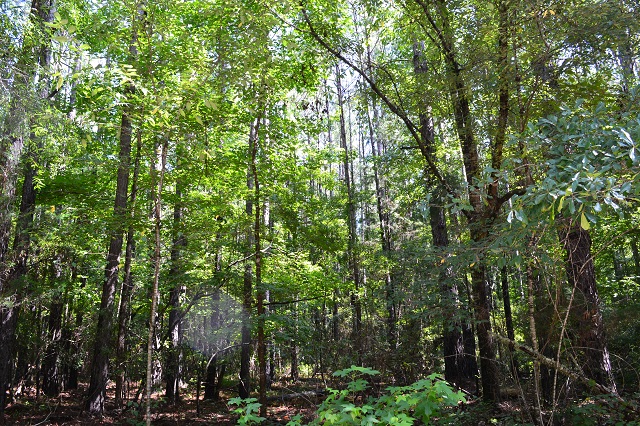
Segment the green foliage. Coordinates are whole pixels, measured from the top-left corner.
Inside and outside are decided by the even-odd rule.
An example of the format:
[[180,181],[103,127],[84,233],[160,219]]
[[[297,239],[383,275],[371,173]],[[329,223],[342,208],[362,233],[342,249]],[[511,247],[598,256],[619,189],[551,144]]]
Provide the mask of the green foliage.
[[572,108],[563,107],[559,115],[552,115],[540,120],[537,126],[531,125],[530,145],[541,147],[547,160],[540,171],[544,173],[539,183],[529,188],[527,194],[521,197],[507,217],[508,222],[516,220],[526,224],[531,217],[546,218],[552,222],[557,215],[574,218],[587,231],[606,208],[622,216],[640,197],[640,175],[637,171],[640,159],[637,142],[640,137],[640,121],[635,114],[621,114],[601,104],[594,109],[583,108],[584,101],[577,101]]
[[[329,395],[318,409],[316,419],[309,424],[316,425],[366,425],[370,426],[375,424],[409,426],[418,421],[428,425],[435,416],[443,416],[443,407],[454,406],[465,401],[461,392],[456,392],[440,376],[433,374],[408,386],[388,387],[383,395],[365,397],[366,392],[370,387],[367,379],[380,374],[377,370],[352,365],[351,367],[337,371],[332,375],[342,378],[348,377],[352,379],[343,390],[329,389]],[[260,423],[267,419],[256,415],[260,407],[256,398],[231,398],[229,404],[239,406],[231,412],[241,415],[237,424],[243,425]],[[302,415],[296,415],[288,422],[286,426],[298,426],[302,424]]]
[[240,416],[237,422],[238,425],[249,425],[262,423],[266,418],[258,416],[257,414],[261,405],[256,398],[248,398],[244,399],[237,397],[229,400],[229,405],[235,405],[239,407],[231,411]]
[[640,422],[637,418],[639,407],[637,402],[632,400],[628,401],[624,401],[613,395],[601,395],[599,396],[590,398],[570,408],[567,413],[572,425],[581,426],[640,426]]
[[386,388],[386,393],[380,396],[370,396],[364,399],[364,393],[369,387],[369,382],[363,377],[371,377],[380,373],[370,368],[353,366],[333,373],[337,377],[351,377],[352,379],[343,390],[329,389],[330,394],[318,409],[318,418],[311,424],[338,425],[367,425],[380,424],[411,425],[418,421],[428,425],[434,416],[442,414],[442,409],[446,406],[454,406],[465,400],[462,394],[455,391],[437,375],[433,374],[424,379],[407,386]]

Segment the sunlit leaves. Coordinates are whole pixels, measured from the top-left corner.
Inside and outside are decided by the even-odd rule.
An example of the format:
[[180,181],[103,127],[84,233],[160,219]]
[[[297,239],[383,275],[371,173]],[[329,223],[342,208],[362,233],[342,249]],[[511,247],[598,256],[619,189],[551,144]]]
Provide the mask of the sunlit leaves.
[[[538,128],[531,135],[530,140],[544,148],[546,152],[545,177],[535,187],[529,188],[529,193],[520,199],[518,205],[530,210],[545,212],[552,221],[557,213],[577,218],[583,229],[590,229],[590,223],[594,223],[605,205],[623,216],[627,207],[639,201],[640,189],[636,141],[640,135],[640,121],[632,115],[615,115],[602,105],[592,111],[581,108],[580,102],[572,109],[564,108],[561,114],[541,119]],[[521,210],[514,210],[507,215],[510,222],[515,217],[522,222],[518,214]]]

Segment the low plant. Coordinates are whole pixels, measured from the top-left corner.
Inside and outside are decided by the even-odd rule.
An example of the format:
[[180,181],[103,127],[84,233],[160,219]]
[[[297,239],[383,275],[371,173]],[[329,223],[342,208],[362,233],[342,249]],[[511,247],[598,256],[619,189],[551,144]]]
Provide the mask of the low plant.
[[[347,383],[346,388],[341,390],[328,388],[329,395],[318,408],[316,419],[309,424],[314,425],[354,425],[369,426],[377,424],[384,425],[409,426],[419,421],[427,426],[435,416],[442,416],[444,407],[455,406],[464,401],[463,393],[454,391],[439,375],[433,374],[408,386],[387,387],[381,396],[367,395],[371,377],[380,374],[378,371],[364,367],[352,366],[349,368],[337,371],[333,375],[337,377],[348,377],[352,379]],[[239,407],[231,412],[241,415],[237,424],[243,425],[260,423],[266,419],[257,415],[260,405],[255,398],[233,398],[228,402]],[[297,414],[286,426],[301,426],[302,417]]]
[[231,398],[228,403],[238,407],[231,411],[231,412],[240,416],[237,422],[238,425],[248,425],[259,424],[266,420],[265,418],[258,415],[261,405],[256,398],[244,398],[237,397],[235,398]]
[[[424,379],[407,386],[393,387],[387,387],[385,393],[380,396],[369,396],[364,398],[365,391],[370,388],[369,381],[364,378],[379,375],[378,371],[363,367],[352,366],[334,373],[336,377],[351,377],[352,379],[344,390],[329,389],[329,395],[320,406],[317,413],[317,417],[312,424],[319,425],[372,425],[376,424],[413,425],[416,420],[428,425],[432,418],[442,414],[442,409],[447,406],[455,406],[464,400],[462,393],[454,391],[440,376],[433,374]],[[361,402],[356,401],[360,396],[364,397]]]

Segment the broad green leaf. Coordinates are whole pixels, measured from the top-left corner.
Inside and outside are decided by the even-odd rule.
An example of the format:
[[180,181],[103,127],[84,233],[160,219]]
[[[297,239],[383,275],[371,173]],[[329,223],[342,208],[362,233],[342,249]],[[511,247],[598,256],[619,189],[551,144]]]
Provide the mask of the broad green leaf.
[[590,224],[584,212],[581,215],[581,222],[580,224],[582,228],[583,229],[588,231],[590,228]]

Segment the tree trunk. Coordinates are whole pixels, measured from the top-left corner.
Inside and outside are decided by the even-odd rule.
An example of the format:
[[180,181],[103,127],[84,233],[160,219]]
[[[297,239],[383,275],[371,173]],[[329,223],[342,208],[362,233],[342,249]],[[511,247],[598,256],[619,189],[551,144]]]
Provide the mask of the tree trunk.
[[291,336],[289,344],[290,362],[290,377],[291,381],[295,383],[299,380],[299,369],[298,346],[297,342],[299,337],[298,336],[298,321],[299,317],[298,308],[298,304],[299,303],[295,302],[292,307],[291,317],[293,318],[293,323],[291,332]]
[[[473,210],[467,214],[468,226],[472,242],[478,246],[482,246],[488,234],[488,220],[492,211],[487,211],[482,198],[481,189],[477,187],[476,180],[480,178],[480,160],[473,128],[473,119],[470,109],[470,97],[467,85],[463,76],[463,71],[458,61],[450,15],[444,0],[436,0],[436,11],[441,21],[441,28],[434,25],[433,29],[441,34],[441,49],[445,63],[455,124],[462,151],[464,168],[467,180],[469,202]],[[480,257],[471,270],[471,283],[480,357],[480,367],[483,398],[489,401],[499,400],[499,380],[496,359],[495,345],[491,336],[490,311],[488,301],[486,274],[486,266]],[[501,148],[494,145],[492,163],[497,163],[496,148]],[[498,202],[496,197],[493,201]]]
[[265,326],[265,309],[264,305],[265,291],[262,282],[262,253],[261,242],[262,212],[260,188],[260,184],[257,165],[259,118],[255,121],[257,121],[251,152],[251,161],[250,166],[254,184],[254,197],[255,209],[254,232],[254,241],[255,281],[257,305],[258,324],[257,331],[257,351],[258,363],[259,389],[260,417],[266,417],[267,401],[266,395],[267,387],[266,355]]
[[182,283],[182,277],[184,273],[183,268],[180,262],[181,252],[186,246],[186,237],[182,231],[182,225],[183,207],[181,199],[182,195],[182,182],[176,181],[176,202],[174,206],[173,223],[174,231],[171,254],[171,264],[169,275],[175,284],[170,290],[169,305],[169,326],[170,346],[167,357],[166,380],[166,396],[168,403],[173,405],[180,401],[180,391],[179,386],[181,378],[182,365],[182,336],[181,305],[180,298],[184,291]]
[[[91,374],[85,407],[92,415],[99,415],[103,414],[109,368],[109,359],[113,346],[112,338],[114,317],[114,300],[118,281],[120,257],[123,244],[124,225],[127,220],[127,194],[129,182],[133,106],[126,103],[122,111],[119,142],[119,162],[117,171],[115,200],[114,205],[114,227],[110,231],[110,241],[106,259],[107,261],[95,336],[91,366]],[[132,36],[129,48],[129,61],[134,62],[137,58],[138,33],[136,28],[139,24],[137,19],[133,24]],[[129,85],[125,90],[125,99],[130,102],[135,90],[134,85]],[[138,14],[140,19],[144,12],[139,7]]]
[[[63,309],[64,305],[63,300],[65,299],[62,294],[58,293],[54,295],[50,306],[48,324],[48,343],[43,361],[42,371],[43,381],[42,389],[45,395],[54,397],[59,395],[61,388],[61,377],[59,366],[59,358],[62,341],[62,327]],[[55,265],[54,282],[61,277],[61,271],[58,265]]]
[[567,255],[567,274],[569,283],[574,289],[574,297],[571,308],[573,318],[577,327],[576,345],[579,349],[579,359],[584,375],[591,378],[601,385],[609,389],[612,393],[616,393],[616,387],[613,377],[609,353],[606,345],[605,332],[596,283],[594,266],[591,251],[591,239],[588,231],[584,230],[578,224],[572,223],[565,226],[560,232],[560,238]]
[[[216,401],[220,399],[220,388],[226,369],[226,362],[219,362],[219,351],[228,344],[229,339],[219,339],[215,347],[212,347],[212,342],[209,342],[209,346],[213,354],[206,366],[204,397],[205,400],[214,400]],[[222,321],[222,314],[220,310],[221,305],[220,298],[221,292],[218,287],[212,296],[212,308],[208,323],[204,325],[210,327],[212,333],[220,329]],[[216,257],[215,270],[218,274],[221,270],[221,251],[217,250]],[[215,238],[219,238],[218,234]]]
[[635,235],[631,238],[630,242],[635,269],[635,275],[640,277],[640,253],[637,242],[635,239]]
[[[462,330],[462,324],[457,313],[460,308],[458,289],[451,267],[446,264],[446,260],[449,256],[446,252],[449,242],[444,206],[446,201],[446,189],[434,180],[427,167],[425,174],[427,178],[426,183],[431,196],[431,200],[429,208],[429,219],[433,246],[442,257],[441,263],[444,267],[439,277],[443,314],[443,346],[445,369],[445,378],[448,382],[467,388],[473,385],[476,372],[466,364],[469,357],[475,357],[475,353],[465,354],[465,349]],[[425,147],[422,152],[428,162],[436,163],[436,151],[433,118],[427,113],[431,108],[423,102],[419,116],[420,124],[420,135]],[[428,69],[424,60],[423,44],[415,42],[413,48],[413,72],[419,76],[426,73]]]
[[[0,416],[3,415],[6,402],[6,392],[9,388],[12,368],[13,348],[21,303],[26,291],[21,282],[27,272],[27,266],[36,198],[34,181],[37,171],[38,152],[42,146],[42,142],[35,143],[36,136],[32,130],[30,134],[31,144],[30,159],[26,161],[21,203],[13,246],[14,255],[13,259],[8,259],[10,235],[15,197],[16,181],[24,144],[23,135],[24,117],[28,116],[21,105],[29,90],[29,86],[38,70],[47,70],[51,60],[50,38],[44,37],[33,45],[25,44],[22,54],[18,62],[18,71],[8,113],[5,117],[3,132],[0,142],[0,298],[13,303],[8,305],[4,303],[0,307]],[[30,19],[36,28],[43,29],[45,23],[52,22],[55,10],[54,0],[33,0],[31,7]],[[48,97],[48,80],[45,75],[40,75],[39,99],[43,101]],[[32,129],[35,124],[32,118],[28,124]]]
[[[251,390],[250,381],[250,361],[251,339],[251,314],[253,295],[253,276],[251,262],[247,261],[245,265],[243,293],[243,317],[241,335],[241,350],[240,371],[239,394],[240,398],[248,398]],[[251,125],[248,150],[250,159],[254,154],[260,123],[260,118],[256,118]],[[245,210],[247,217],[254,217],[253,207],[254,209],[254,202],[252,196],[248,196],[246,201]],[[247,254],[249,257],[252,253],[252,248],[255,244],[254,233],[247,230]],[[249,192],[254,191],[254,179],[251,166],[250,164],[247,173],[247,187]],[[256,205],[257,210],[260,207]]]
[[341,84],[341,70],[336,65],[336,88],[338,96],[338,103],[340,114],[340,143],[341,147],[344,151],[343,164],[344,180],[347,192],[347,207],[348,241],[347,256],[353,284],[354,288],[351,294],[351,302],[354,312],[352,332],[352,340],[355,350],[358,355],[358,362],[362,360],[363,352],[361,330],[362,319],[361,310],[361,303],[359,299],[359,293],[361,282],[361,274],[357,250],[356,207],[354,197],[349,148],[347,143],[346,128],[343,100],[343,90]]
[[[515,334],[514,330],[509,287],[509,274],[506,266],[501,267],[501,290],[507,335],[510,340],[515,340]],[[514,378],[517,378],[518,374],[518,366],[516,358],[511,353],[510,366]]]
[[151,294],[151,305],[149,321],[149,328],[147,344],[146,387],[146,422],[147,426],[151,426],[151,396],[154,383],[153,376],[154,371],[153,362],[153,352],[155,340],[155,335],[157,310],[159,295],[159,289],[161,254],[161,237],[160,233],[161,227],[162,194],[166,164],[168,139],[167,141],[166,137],[162,144],[160,156],[161,164],[159,175],[156,181],[155,174],[155,162],[152,162],[150,172],[152,179],[154,190],[154,234],[155,238],[153,262],[154,266],[153,283]]
[[[118,311],[118,330],[116,346],[116,377],[115,398],[116,406],[120,407],[124,398],[124,385],[126,377],[127,349],[127,342],[128,328],[131,312],[130,306],[133,289],[132,265],[134,256],[135,249],[134,228],[132,224],[128,227],[125,254],[124,275],[120,297],[120,303]],[[131,219],[134,219],[135,204],[137,195],[138,182],[142,144],[140,130],[137,134],[136,152],[130,198],[131,206]]]
[[[67,389],[77,389],[78,387],[79,366],[80,350],[81,346],[79,329],[81,329],[84,317],[82,309],[78,309],[76,313],[75,324],[75,330],[73,333],[73,341],[71,342],[70,365],[68,373],[67,380],[65,387]],[[84,289],[86,287],[87,277],[82,277],[81,282],[80,289]]]
[[116,194],[114,206],[115,228],[111,233],[100,306],[98,315],[91,366],[91,375],[85,407],[91,414],[98,415],[103,414],[109,366],[109,358],[113,344],[112,342],[114,299],[118,281],[118,273],[123,241],[123,225],[126,221],[127,195],[129,176],[132,124],[130,118],[130,107],[124,107],[129,111],[123,111],[120,132],[120,147]]
[[[371,150],[373,161],[373,166],[376,200],[376,207],[378,215],[379,223],[380,240],[382,252],[389,264],[392,251],[390,211],[390,203],[384,175],[380,169],[380,159],[383,154],[383,146],[379,136],[376,134],[378,130],[378,112],[375,98],[372,99],[373,120],[368,110],[367,115]],[[387,340],[392,353],[395,352],[397,344],[397,308],[395,283],[390,269],[388,266],[384,276],[385,282],[385,290],[387,314]]]

